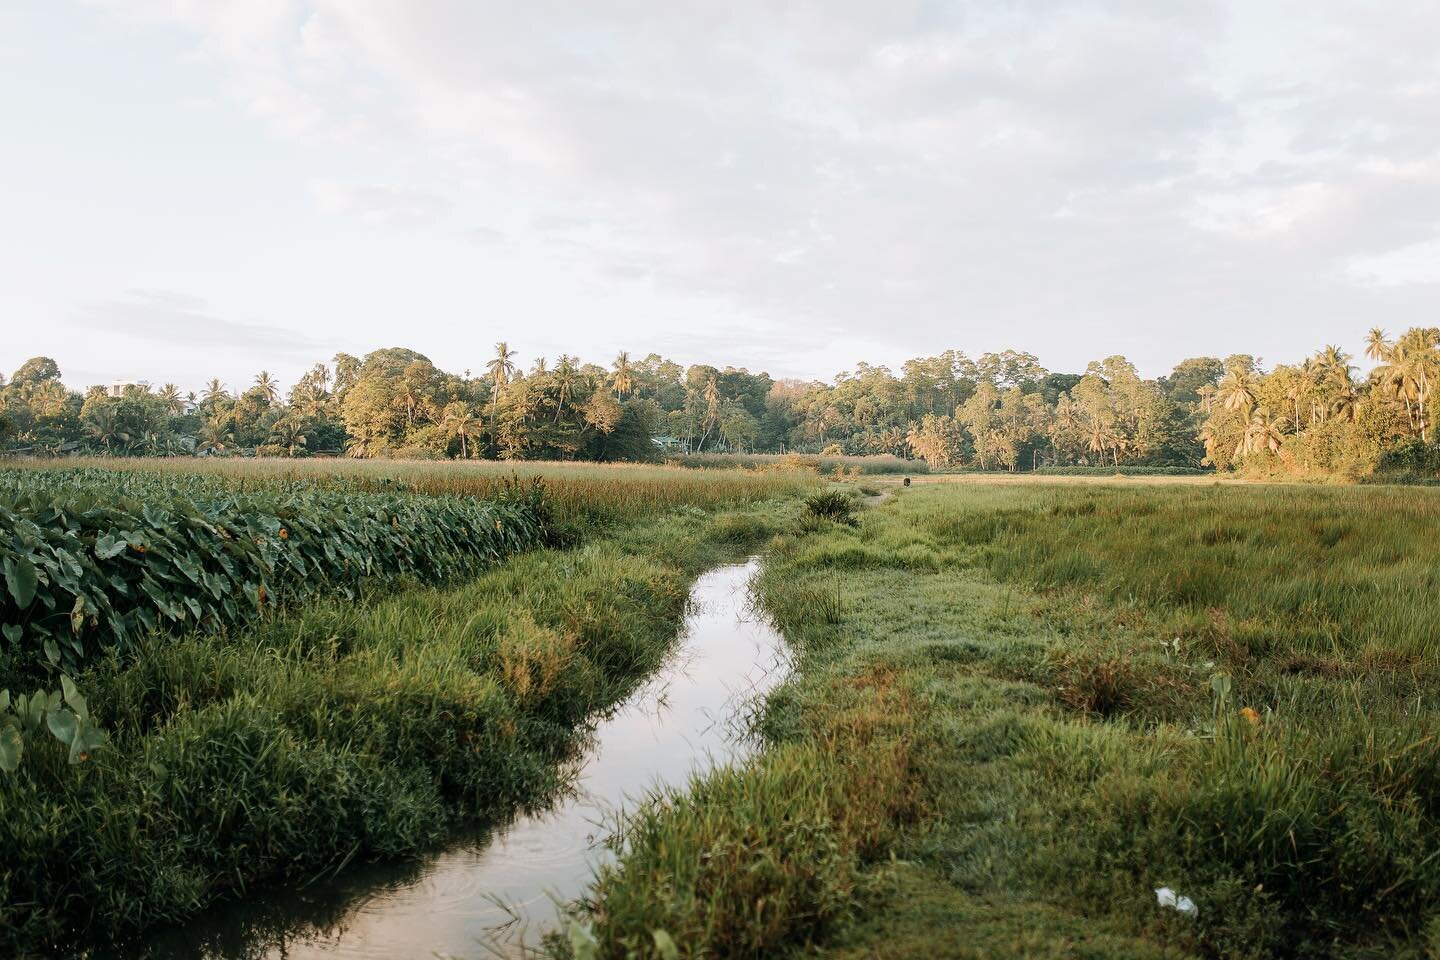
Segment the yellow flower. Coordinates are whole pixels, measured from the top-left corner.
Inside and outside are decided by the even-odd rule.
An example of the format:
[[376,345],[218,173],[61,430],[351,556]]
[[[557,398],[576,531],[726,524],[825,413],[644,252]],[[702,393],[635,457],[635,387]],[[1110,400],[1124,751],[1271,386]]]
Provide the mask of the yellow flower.
[[1252,727],[1259,727],[1261,720],[1259,713],[1252,707],[1246,706],[1239,711],[1241,717],[1245,719]]

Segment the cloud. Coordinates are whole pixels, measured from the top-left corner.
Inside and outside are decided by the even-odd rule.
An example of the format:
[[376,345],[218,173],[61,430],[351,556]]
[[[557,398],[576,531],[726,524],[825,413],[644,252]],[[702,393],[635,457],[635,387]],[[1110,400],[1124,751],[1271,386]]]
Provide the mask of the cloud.
[[[320,180],[312,188],[321,210],[383,225],[432,223],[457,207],[513,204],[556,265],[608,284],[645,284],[678,302],[701,297],[776,328],[904,350],[1014,345],[1063,353],[1057,360],[1083,366],[1084,353],[1131,347],[1150,359],[1173,352],[1224,351],[1302,331],[1318,343],[1370,322],[1375,287],[1420,282],[1431,247],[1413,247],[1440,219],[1440,64],[1433,55],[1440,5],[1390,2],[1358,7],[1335,0],[1221,1],[1159,5],[1126,0],[786,5],[750,0],[722,4],[580,3],[475,4],[464,0],[99,0],[118,12],[182,26],[196,37],[196,53],[223,70],[233,99],[279,135],[422,160],[454,193]],[[1392,326],[1423,320],[1423,300],[1388,298]],[[1273,328],[1276,315],[1300,318],[1288,332]]]
[[1396,287],[1440,284],[1440,236],[1430,240],[1412,244],[1376,255],[1357,257],[1351,260],[1346,267],[1348,274],[1358,282],[1379,287]]
[[320,210],[328,214],[353,217],[367,224],[390,225],[411,225],[429,223],[438,220],[450,210],[452,204],[444,197],[418,190],[394,186],[344,184],[328,180],[318,180],[311,183],[311,191]]
[[186,294],[166,291],[131,290],[121,299],[81,305],[73,314],[73,321],[79,327],[124,340],[148,340],[186,348],[224,348],[228,351],[252,351],[272,356],[295,358],[313,357],[322,348],[318,342],[296,332],[278,327],[222,319],[209,314],[204,301]]

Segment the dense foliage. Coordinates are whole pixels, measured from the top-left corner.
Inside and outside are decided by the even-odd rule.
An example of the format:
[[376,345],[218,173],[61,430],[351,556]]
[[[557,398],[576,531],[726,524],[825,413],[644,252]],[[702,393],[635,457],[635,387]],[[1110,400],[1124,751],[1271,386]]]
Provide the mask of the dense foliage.
[[0,563],[5,589],[0,592],[5,658],[17,666],[40,658],[73,666],[107,648],[128,646],[141,634],[162,628],[232,626],[274,607],[317,594],[355,595],[366,577],[410,575],[425,581],[442,580],[539,543],[544,533],[543,499],[538,487],[502,500],[368,493],[323,488],[301,482],[237,492],[220,476],[177,479],[147,472],[81,471],[0,471]]
[[900,462],[917,456],[936,469],[1026,470],[1059,466],[1199,466],[1358,476],[1380,469],[1431,474],[1432,383],[1440,372],[1440,328],[1416,328],[1392,341],[1372,330],[1366,354],[1375,367],[1362,379],[1343,351],[1331,346],[1304,362],[1266,370],[1250,355],[1188,358],[1163,377],[1147,380],[1121,355],[1092,362],[1083,373],[1048,372],[1032,354],[1008,350],[973,358],[954,350],[906,361],[900,373],[863,363],[828,382],[774,381],[768,374],[699,364],[685,368],[654,353],[638,361],[622,352],[608,368],[566,356],[521,370],[509,345],[501,342],[481,375],[445,373],[415,351],[387,347],[361,359],[343,353],[305,374],[282,401],[278,385],[266,371],[236,394],[214,379],[201,394],[182,395],[178,386],[68,392],[52,359],[28,360],[0,390],[0,448],[36,454],[89,452],[114,455],[253,454],[291,457],[342,453],[359,458],[476,458],[518,460],[652,460],[664,455],[800,453],[830,457],[887,455]]

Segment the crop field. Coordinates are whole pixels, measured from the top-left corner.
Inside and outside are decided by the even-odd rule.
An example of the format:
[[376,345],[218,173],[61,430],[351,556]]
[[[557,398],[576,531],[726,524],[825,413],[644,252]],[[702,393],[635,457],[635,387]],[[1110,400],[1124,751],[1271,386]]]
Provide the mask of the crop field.
[[764,541],[797,494],[816,488],[814,474],[603,467],[505,469],[467,465],[231,462],[175,464],[154,460],[15,465],[0,471],[0,649],[0,954],[49,955],[95,939],[118,941],[264,883],[324,876],[351,862],[413,854],[446,837],[458,823],[501,820],[557,790],[587,718],[607,708],[657,666],[675,636],[691,578],[719,558]]
[[253,459],[74,458],[63,461],[13,461],[6,465],[18,470],[67,473],[74,468],[97,468],[127,484],[131,475],[154,476],[185,487],[198,483],[239,491],[297,484],[321,486],[362,493],[404,492],[490,499],[505,491],[514,479],[542,478],[557,521],[569,527],[629,519],[679,506],[740,506],[779,496],[793,496],[816,485],[812,469],[756,471],[737,464],[721,470],[694,472],[658,465],[567,462],[425,461]]

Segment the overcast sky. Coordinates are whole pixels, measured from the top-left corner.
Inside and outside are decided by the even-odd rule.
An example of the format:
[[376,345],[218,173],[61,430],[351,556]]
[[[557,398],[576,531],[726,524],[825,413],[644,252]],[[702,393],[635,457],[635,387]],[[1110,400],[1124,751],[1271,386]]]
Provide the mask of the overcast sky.
[[2,0],[0,33],[0,370],[40,353],[56,357],[72,387],[124,376],[196,387],[211,376],[246,385],[262,366],[288,382],[313,361],[393,345],[412,346],[449,370],[481,369],[496,340],[508,340],[526,362],[565,351],[606,362],[620,349],[808,377],[950,349],[1029,349],[1050,369],[1081,370],[1088,360],[1123,352],[1153,377],[1187,356],[1247,351],[1285,362],[1333,341],[1358,354],[1366,328],[1440,324],[1440,2],[1015,0],[1011,2],[546,0]]

